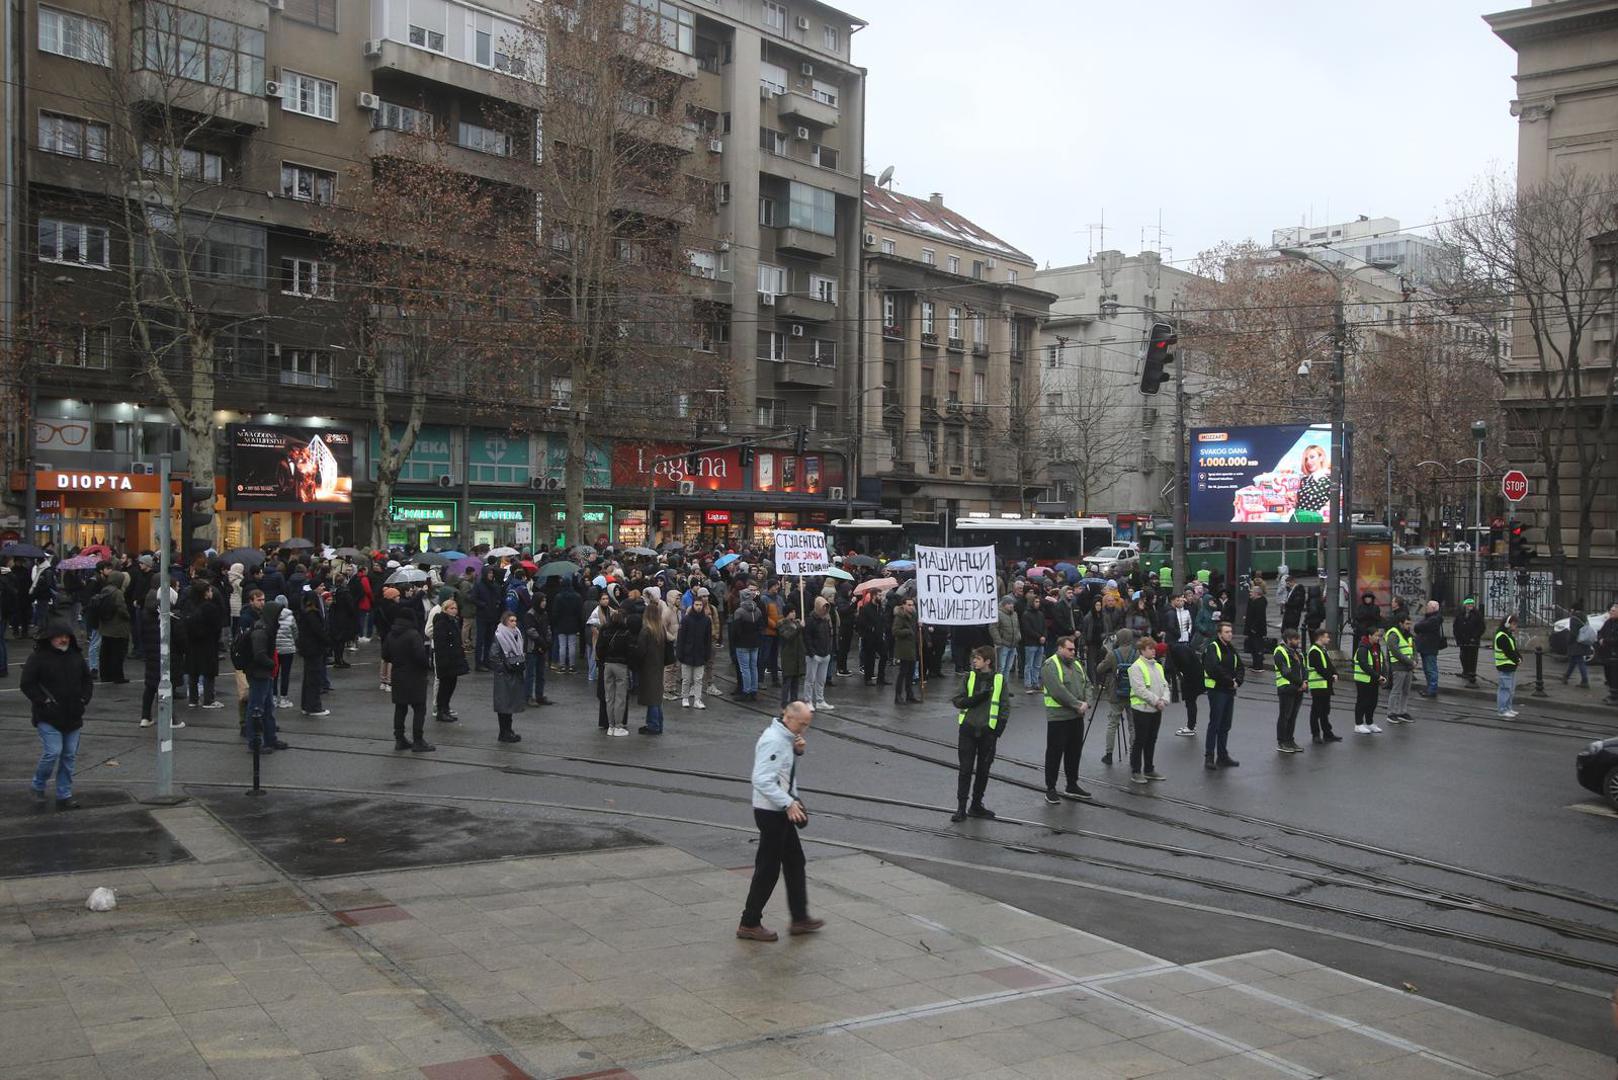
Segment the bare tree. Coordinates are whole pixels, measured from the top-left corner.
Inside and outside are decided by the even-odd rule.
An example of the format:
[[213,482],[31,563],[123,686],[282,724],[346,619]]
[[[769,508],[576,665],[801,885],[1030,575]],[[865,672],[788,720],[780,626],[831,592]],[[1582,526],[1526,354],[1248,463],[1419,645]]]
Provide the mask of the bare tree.
[[1040,438],[1051,473],[1071,479],[1080,510],[1094,507],[1094,500],[1114,485],[1127,472],[1138,467],[1142,433],[1137,412],[1119,406],[1116,391],[1093,378],[1080,378],[1076,386],[1062,391],[1060,404],[1049,404],[1040,418]]

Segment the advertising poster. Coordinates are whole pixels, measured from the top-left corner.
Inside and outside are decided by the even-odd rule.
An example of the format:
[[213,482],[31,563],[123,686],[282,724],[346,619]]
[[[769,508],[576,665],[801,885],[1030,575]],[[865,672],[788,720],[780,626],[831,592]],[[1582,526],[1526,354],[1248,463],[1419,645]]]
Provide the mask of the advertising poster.
[[994,623],[998,617],[995,549],[991,546],[964,548],[927,547],[918,545],[915,550],[918,618],[922,623],[930,625],[980,625]]
[[1315,532],[1328,520],[1339,485],[1331,473],[1330,425],[1273,425],[1192,430],[1191,434],[1189,519],[1191,527],[1259,526],[1258,532]]
[[234,510],[307,510],[348,505],[352,502],[354,457],[351,431],[345,430],[246,424],[235,424],[226,429],[231,449],[230,481],[227,490],[227,508]]
[[1392,544],[1384,542],[1362,542],[1354,544],[1354,574],[1355,586],[1352,594],[1355,599],[1368,592],[1374,596],[1379,607],[1388,608],[1393,594]]

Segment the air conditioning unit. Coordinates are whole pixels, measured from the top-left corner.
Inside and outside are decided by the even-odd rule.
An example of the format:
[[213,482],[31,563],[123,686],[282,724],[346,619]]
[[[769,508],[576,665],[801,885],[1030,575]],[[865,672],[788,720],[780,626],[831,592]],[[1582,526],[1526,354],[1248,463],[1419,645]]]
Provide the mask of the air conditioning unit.
[[993,258],[986,259],[985,265],[986,269],[993,270],[997,268],[997,261]]
[[805,330],[802,324],[792,324],[790,330],[791,336],[796,337],[803,337],[805,334]]
[[448,474],[440,474],[437,479],[437,483],[439,487],[447,489],[454,486],[454,480],[452,476]]
[[864,233],[864,246],[875,246],[876,242],[876,235],[871,232]]
[[710,138],[708,146],[710,153],[722,153],[724,146],[723,140],[719,138]]
[[776,302],[776,294],[772,293],[759,293],[760,300],[760,304],[764,306],[775,306]]
[[281,83],[274,80],[266,80],[264,87],[264,95],[269,98],[281,98],[283,93]]
[[549,477],[536,477],[530,478],[530,489],[537,491],[548,490]]
[[267,0],[267,5],[270,10],[279,11],[284,10],[284,0]]
[[807,16],[800,15],[795,18],[795,25],[798,30],[803,31],[807,31],[810,26],[810,21]]
[[373,111],[379,109],[381,102],[377,94],[370,92],[362,91],[358,93],[357,102],[358,109]]
[[770,86],[761,83],[760,88],[761,99],[768,100],[773,96],[774,92]]
[[806,62],[801,64],[800,70],[802,75],[806,77],[812,77],[814,74],[814,69],[811,63]]
[[381,40],[371,39],[365,41],[362,48],[363,54],[366,58],[376,58],[381,56],[382,52],[382,44]]
[[828,498],[832,501],[843,501],[845,498],[845,489],[842,487],[830,487],[827,492]]
[[683,496],[690,496],[695,494],[695,483],[690,480],[681,480],[678,484],[678,493]]
[[148,476],[157,474],[158,468],[155,464],[147,462],[133,462],[131,466],[131,471],[132,475]]
[[719,252],[727,252],[731,250],[731,244],[729,240],[719,240],[716,246]]
[[806,141],[811,138],[811,134],[810,130],[807,126],[799,125],[796,129],[795,135],[798,140]]

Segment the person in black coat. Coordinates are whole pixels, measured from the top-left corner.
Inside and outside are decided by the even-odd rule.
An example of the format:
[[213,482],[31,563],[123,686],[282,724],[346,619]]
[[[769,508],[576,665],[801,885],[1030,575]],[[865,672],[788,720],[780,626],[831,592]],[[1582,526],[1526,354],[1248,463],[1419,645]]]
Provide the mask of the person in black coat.
[[[141,639],[144,667],[144,683],[140,725],[145,728],[154,724],[153,709],[159,688],[161,673],[160,657],[162,625],[159,590],[151,588],[144,602],[141,626]],[[178,591],[170,586],[169,642],[171,694],[178,693],[183,685],[187,645],[186,633],[178,602]],[[185,728],[185,723],[177,717],[172,717],[172,728]]]
[[545,693],[546,674],[553,638],[548,596],[542,591],[532,594],[529,606],[519,614],[519,628],[523,635],[525,647],[525,664],[524,687],[527,699],[538,705],[551,704]]
[[358,638],[360,627],[360,614],[356,594],[345,581],[333,582],[331,599],[325,614],[330,651],[331,666],[338,669],[351,667],[346,658],[347,646]]
[[45,802],[47,785],[54,771],[56,805],[59,810],[72,809],[80,805],[72,798],[73,774],[85,710],[93,695],[94,681],[71,628],[65,621],[49,620],[41,630],[34,651],[24,665],[20,683],[21,692],[31,702],[31,717],[43,749],[31,784],[35,799]]
[[327,622],[316,593],[310,590],[302,594],[302,607],[296,616],[297,632],[296,649],[301,661],[302,669],[300,708],[304,716],[321,717],[330,715],[321,702],[321,692],[324,681],[324,667],[334,645],[328,634]]
[[1250,589],[1244,619],[1244,643],[1252,661],[1250,667],[1255,671],[1263,670],[1263,658],[1266,651],[1267,625],[1267,600],[1262,585],[1254,584]]
[[460,614],[458,601],[454,596],[444,600],[433,620],[431,631],[434,663],[438,681],[435,703],[435,719],[441,722],[456,722],[460,717],[451,709],[451,701],[460,677],[470,672],[466,655],[463,636],[463,624]]
[[582,598],[571,580],[564,581],[549,606],[549,619],[550,629],[557,646],[556,671],[575,672],[579,653],[579,636],[583,631],[585,618]]
[[[389,632],[382,649],[384,660],[391,665],[390,692],[394,710],[393,723],[396,749],[422,753],[437,749],[424,738],[425,712],[429,681],[432,669],[425,638],[418,626],[414,606],[398,605],[391,618]],[[412,739],[406,740],[404,726],[407,713],[412,713]]]
[[473,590],[473,600],[475,619],[474,665],[477,670],[489,671],[488,654],[493,641],[494,632],[504,610],[504,589],[497,576],[494,566],[486,566]]
[[196,579],[186,600],[183,619],[186,641],[185,677],[188,707],[200,707],[207,709],[220,709],[225,705],[215,699],[215,681],[218,675],[218,646],[226,618],[224,608],[214,587],[204,579]]
[[1461,610],[1455,617],[1453,623],[1453,632],[1459,651],[1462,678],[1471,686],[1475,686],[1478,655],[1485,628],[1485,619],[1474,598],[1468,596],[1463,602]]
[[1302,623],[1308,596],[1307,590],[1301,586],[1293,584],[1283,605],[1282,630],[1299,628]]

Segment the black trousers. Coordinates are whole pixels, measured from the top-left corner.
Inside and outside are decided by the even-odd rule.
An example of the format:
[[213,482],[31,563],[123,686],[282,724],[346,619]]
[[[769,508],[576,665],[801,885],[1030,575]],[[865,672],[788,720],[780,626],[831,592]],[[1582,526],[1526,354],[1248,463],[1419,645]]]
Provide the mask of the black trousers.
[[1333,731],[1329,718],[1332,702],[1332,691],[1328,689],[1310,689],[1311,707],[1309,717],[1311,736],[1316,737],[1332,735]]
[[312,657],[307,655],[300,658],[302,670],[300,689],[300,707],[302,711],[313,713],[322,711],[321,695],[323,682],[324,660],[323,656]]
[[885,682],[888,656],[882,642],[879,638],[868,637],[861,639],[860,650],[860,659],[862,675],[865,679],[878,679]]
[[424,737],[425,715],[425,701],[406,703],[395,703],[394,708],[394,714],[393,725],[396,738],[404,738],[405,729],[404,725],[407,712],[413,713],[412,722],[412,732],[415,739],[419,740]]
[[753,875],[741,921],[743,927],[756,927],[761,924],[763,910],[774,891],[778,878],[785,878],[789,912],[794,922],[808,918],[805,858],[797,828],[789,821],[785,810],[767,810],[754,807],[753,811],[759,834]]
[[435,714],[441,716],[449,712],[451,699],[458,682],[459,675],[440,675],[438,681],[435,700]]
[[902,700],[917,701],[912,683],[916,674],[916,660],[908,660],[900,659],[895,661],[898,671],[894,686],[895,692],[894,697],[895,703]]
[[129,645],[129,638],[113,638],[104,636],[101,640],[101,649],[99,667],[102,682],[125,682],[124,661]]
[[848,663],[854,637],[854,627],[852,619],[848,617],[839,626],[836,653],[836,669],[839,673],[848,671]]
[[1130,749],[1130,764],[1132,773],[1155,772],[1155,748],[1161,725],[1161,712],[1132,708],[1130,714],[1133,725],[1134,739]]
[[1278,690],[1278,703],[1279,709],[1276,728],[1278,745],[1286,745],[1294,742],[1296,722],[1302,701],[1302,690],[1299,688]]
[[1379,691],[1378,682],[1356,682],[1355,725],[1371,725],[1375,720],[1375,715]]
[[1077,787],[1079,762],[1082,752],[1084,729],[1083,725],[1076,717],[1057,721],[1047,721],[1045,763],[1045,782],[1047,790],[1055,790],[1059,768],[1064,770],[1067,784]]
[[998,736],[987,729],[978,729],[964,723],[959,725],[958,745],[959,765],[957,796],[958,804],[963,807],[967,805],[969,791],[972,805],[980,805],[989,777],[989,772],[995,757]]
[[1479,645],[1459,645],[1459,654],[1462,676],[1470,681],[1475,677],[1476,673],[1479,650]]

